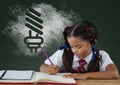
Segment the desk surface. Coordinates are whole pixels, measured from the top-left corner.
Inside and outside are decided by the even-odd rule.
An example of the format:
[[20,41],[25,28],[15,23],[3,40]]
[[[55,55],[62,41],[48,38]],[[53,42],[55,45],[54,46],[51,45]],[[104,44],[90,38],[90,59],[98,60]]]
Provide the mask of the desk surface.
[[120,85],[120,77],[119,79],[111,80],[75,80],[77,81],[77,85]]
[[[93,79],[89,80],[76,80],[77,84],[78,85],[120,85],[120,77],[119,79],[111,80],[91,80]],[[0,84],[1,85],[36,85],[34,84]],[[52,84],[36,84],[39,85],[54,85]],[[56,85],[62,85],[60,84],[53,84]]]
[[[119,79],[103,80],[95,79],[81,80],[76,80],[77,84],[78,85],[120,85],[120,76]],[[0,85],[54,85],[52,84],[40,84],[30,83],[24,84],[26,83],[19,84],[21,83],[17,84],[18,83],[10,84],[6,84],[0,83]],[[56,85],[64,85],[62,84],[53,84]]]

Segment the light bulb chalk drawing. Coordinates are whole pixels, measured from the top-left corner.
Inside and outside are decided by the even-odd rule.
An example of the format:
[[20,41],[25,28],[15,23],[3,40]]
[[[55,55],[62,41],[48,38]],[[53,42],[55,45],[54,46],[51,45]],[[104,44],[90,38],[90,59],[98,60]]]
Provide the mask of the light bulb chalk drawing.
[[[26,42],[24,43],[28,45],[27,46],[31,51],[32,53],[34,51],[36,54],[38,47],[39,49],[41,45],[44,41],[44,39],[40,36],[38,36],[43,34],[43,32],[41,31],[43,28],[43,26],[41,25],[43,22],[40,18],[41,14],[32,8],[30,8],[26,11],[26,15],[25,19],[26,21],[25,26],[29,28],[30,29],[29,32],[29,36],[25,37],[24,42]],[[32,31],[36,32],[36,36],[32,36]]]

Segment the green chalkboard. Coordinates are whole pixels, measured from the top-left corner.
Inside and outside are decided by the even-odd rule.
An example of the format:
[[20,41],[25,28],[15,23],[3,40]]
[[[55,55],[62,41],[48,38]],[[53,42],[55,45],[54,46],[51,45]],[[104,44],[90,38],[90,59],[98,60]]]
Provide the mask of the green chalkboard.
[[[47,29],[49,30],[44,30],[43,34],[47,34],[44,40],[44,45],[43,45],[45,49],[48,53],[48,55],[52,55],[52,53],[58,49],[63,43],[62,38],[63,40],[62,33],[64,27],[73,23],[80,19],[86,19],[92,21],[96,26],[98,30],[98,41],[97,48],[107,51],[110,55],[112,59],[120,71],[120,60],[119,55],[120,57],[119,48],[120,39],[119,37],[120,27],[119,29],[120,11],[120,4],[119,6],[120,1],[118,0],[68,0],[0,0],[0,69],[23,69],[27,70],[28,69],[32,70],[39,71],[39,66],[44,62],[45,58],[41,52],[40,53],[40,49],[37,49],[37,53],[32,53],[28,50],[30,50],[24,42],[24,38],[28,36],[29,34],[29,28],[25,27],[26,22],[24,18],[26,17],[25,15],[25,11],[30,8],[35,8],[38,12],[42,8],[41,15],[43,22],[43,29]],[[58,32],[57,29],[61,29]],[[32,32],[33,35],[36,32]],[[53,30],[54,26],[56,29]],[[44,17],[47,16],[48,18]],[[47,27],[48,25],[49,29]],[[61,22],[63,21],[64,23]],[[38,35],[41,36],[43,35]]]

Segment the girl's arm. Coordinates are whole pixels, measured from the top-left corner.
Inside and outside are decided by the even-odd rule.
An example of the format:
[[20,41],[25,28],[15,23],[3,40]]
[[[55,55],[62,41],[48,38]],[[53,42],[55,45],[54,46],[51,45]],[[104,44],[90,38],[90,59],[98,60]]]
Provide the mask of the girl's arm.
[[57,73],[58,73],[58,66],[54,65],[52,65],[42,64],[40,67],[40,71],[43,72],[50,73],[48,74],[53,74],[53,75]]
[[69,77],[77,79],[114,79],[119,78],[119,73],[115,65],[114,64],[110,64],[106,67],[106,71],[93,72],[83,73],[75,73],[67,75],[64,75],[64,77]]
[[114,79],[119,78],[119,73],[115,65],[114,64],[110,64],[106,67],[106,71],[96,72],[91,73],[87,73],[85,74],[86,78],[91,79],[91,78],[98,79]]

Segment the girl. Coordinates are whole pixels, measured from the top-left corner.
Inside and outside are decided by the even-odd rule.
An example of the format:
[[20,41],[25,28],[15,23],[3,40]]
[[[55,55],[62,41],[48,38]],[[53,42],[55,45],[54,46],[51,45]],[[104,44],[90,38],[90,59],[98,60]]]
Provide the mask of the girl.
[[65,46],[62,47],[51,56],[50,58],[52,61],[54,65],[51,65],[48,59],[41,65],[40,70],[40,71],[44,72],[48,72],[50,74],[55,74],[59,72],[70,72],[71,74],[64,75],[64,77],[68,77],[78,79],[114,79],[119,77],[119,75],[118,70],[108,54],[108,53],[102,50],[97,50],[96,51],[95,46],[97,42],[97,31],[95,25],[89,21],[83,20],[80,21],[80,22],[72,26],[68,27],[66,27],[63,33],[65,42]]

